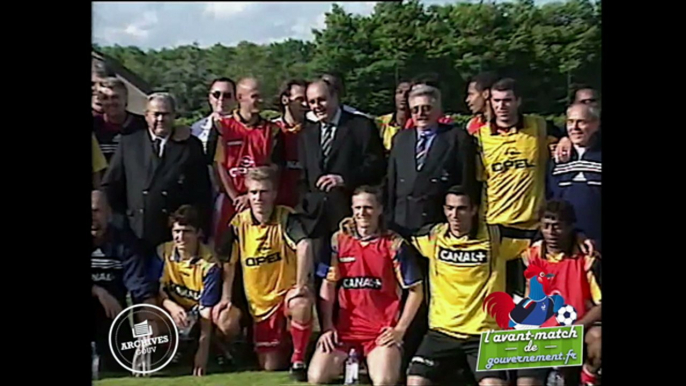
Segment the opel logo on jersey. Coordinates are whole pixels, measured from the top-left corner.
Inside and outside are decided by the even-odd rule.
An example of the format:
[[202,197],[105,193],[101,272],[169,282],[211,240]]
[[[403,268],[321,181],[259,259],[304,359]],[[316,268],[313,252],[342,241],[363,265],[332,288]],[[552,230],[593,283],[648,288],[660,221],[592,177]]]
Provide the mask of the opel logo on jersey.
[[488,255],[487,250],[456,251],[440,248],[439,253],[438,259],[445,262],[458,265],[471,265],[486,264]]
[[492,172],[506,172],[512,169],[521,169],[532,168],[536,166],[529,163],[529,160],[525,159],[518,159],[513,161],[509,160],[502,162],[492,164]]
[[345,289],[369,289],[380,290],[382,287],[382,280],[377,277],[372,277],[366,276],[364,277],[350,277],[342,279],[342,287]]
[[[159,307],[147,304],[137,304],[125,309],[114,319],[109,332],[109,344],[112,355],[121,366],[135,374],[150,374],[161,370],[169,364],[175,356],[178,349],[179,335],[175,322],[168,313]],[[129,316],[133,316],[133,323],[129,321]]]
[[257,257],[246,258],[246,266],[250,267],[261,266],[259,265],[274,263],[282,260],[280,253],[275,253],[267,256]]

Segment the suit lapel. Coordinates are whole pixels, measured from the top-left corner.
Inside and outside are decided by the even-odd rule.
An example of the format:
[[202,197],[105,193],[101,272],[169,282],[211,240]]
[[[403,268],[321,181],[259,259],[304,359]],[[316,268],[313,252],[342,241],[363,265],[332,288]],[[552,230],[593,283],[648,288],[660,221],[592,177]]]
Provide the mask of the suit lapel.
[[321,138],[321,128],[319,122],[314,122],[309,125],[307,129],[303,134],[305,134],[307,141],[306,141],[308,149],[318,149],[315,151],[311,151],[314,155],[315,163],[320,169],[323,169],[322,161]]
[[162,159],[157,160],[152,151],[152,146],[149,146],[150,150],[150,156],[153,161],[153,171],[150,175],[148,183],[148,188],[163,171],[169,165],[180,164],[179,160],[183,154],[183,146],[172,138],[173,134],[171,135],[164,147]]
[[448,142],[444,140],[445,129],[439,128],[435,135],[428,153],[423,170],[430,170],[441,158],[443,154],[448,148]]
[[406,146],[404,150],[401,154],[405,154],[409,155],[408,159],[409,161],[407,169],[408,177],[409,175],[408,182],[409,186],[414,186],[417,175],[418,177],[416,158],[417,134],[416,129],[411,129],[412,133],[411,140],[406,142]]
[[139,141],[142,147],[142,151],[141,153],[144,158],[143,163],[145,165],[146,177],[146,189],[148,189],[152,183],[155,172],[159,165],[159,161],[157,159],[154,154],[151,137],[149,132],[147,129],[141,132],[141,141]]
[[348,116],[345,112],[341,111],[340,119],[336,128],[335,134],[333,139],[331,151],[329,157],[329,162],[332,160],[340,149],[344,141],[346,136],[348,135],[349,129],[347,125]]

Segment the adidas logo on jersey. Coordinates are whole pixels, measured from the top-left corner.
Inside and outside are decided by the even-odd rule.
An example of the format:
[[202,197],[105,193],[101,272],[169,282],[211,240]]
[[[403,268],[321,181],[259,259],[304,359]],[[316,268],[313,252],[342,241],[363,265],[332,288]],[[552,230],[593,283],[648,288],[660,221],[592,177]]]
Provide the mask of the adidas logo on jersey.
[[344,278],[342,282],[342,287],[345,289],[369,289],[380,290],[382,287],[382,282],[380,278],[374,277],[351,277],[349,278]]
[[453,264],[462,265],[471,265],[486,264],[487,260],[488,254],[486,250],[458,251],[454,251],[441,248],[440,247],[438,259],[445,262]]

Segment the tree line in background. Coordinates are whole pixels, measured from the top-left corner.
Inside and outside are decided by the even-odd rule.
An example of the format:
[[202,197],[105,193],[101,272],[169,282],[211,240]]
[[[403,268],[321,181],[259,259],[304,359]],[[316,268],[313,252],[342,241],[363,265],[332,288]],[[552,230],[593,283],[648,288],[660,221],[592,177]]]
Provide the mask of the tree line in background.
[[601,43],[601,4],[588,0],[575,0],[536,6],[533,0],[520,0],[510,3],[462,3],[426,6],[415,1],[377,3],[373,13],[367,16],[352,15],[336,4],[326,15],[326,28],[314,31],[315,41],[289,40],[263,45],[243,41],[233,48],[218,44],[204,49],[196,44],[169,49],[143,51],[136,47],[94,47],[113,58],[148,82],[156,90],[170,91],[177,97],[180,116],[190,122],[209,113],[207,101],[208,83],[215,77],[228,76],[236,80],[247,75],[262,80],[264,94],[270,108],[282,82],[292,77],[309,79],[324,72],[336,72],[343,75],[346,89],[344,102],[377,116],[394,110],[394,90],[397,83],[423,73],[438,73],[442,89],[444,110],[453,113],[466,113],[465,93],[467,78],[481,71],[495,70],[502,75],[516,78],[521,88],[524,110],[543,115],[557,115],[564,112],[571,89],[576,82],[588,83],[600,89]]

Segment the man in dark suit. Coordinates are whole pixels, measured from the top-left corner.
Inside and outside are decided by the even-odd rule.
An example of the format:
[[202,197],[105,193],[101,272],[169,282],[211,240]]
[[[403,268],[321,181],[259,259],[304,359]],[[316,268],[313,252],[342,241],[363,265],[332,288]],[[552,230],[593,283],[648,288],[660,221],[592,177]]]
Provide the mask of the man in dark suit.
[[465,131],[451,125],[439,123],[442,112],[440,91],[432,86],[422,85],[411,90],[409,97],[410,111],[415,124],[415,128],[400,131],[395,137],[388,163],[386,218],[389,227],[406,236],[413,233],[423,226],[444,221],[442,198],[452,185],[471,185],[474,174],[469,172],[469,168],[473,169],[475,160],[475,151],[473,143]]
[[[449,188],[455,185],[473,186],[474,173],[475,153],[474,143],[465,130],[449,124],[439,123],[442,113],[440,90],[432,86],[424,84],[415,87],[410,91],[408,99],[413,128],[399,131],[394,138],[389,159],[387,178],[387,201],[385,213],[388,226],[407,238],[424,226],[445,221],[443,206],[443,200]],[[414,354],[428,328],[428,288],[425,288],[426,298],[411,325],[405,338],[405,350],[402,368],[407,368],[410,359]],[[428,274],[428,261],[419,261],[423,274]]]
[[182,205],[186,204],[193,205],[201,215],[204,232],[208,230],[211,198],[210,185],[205,156],[201,142],[195,137],[191,136],[188,128],[174,128],[175,101],[171,95],[166,93],[157,93],[149,96],[145,118],[149,128],[122,137],[102,184],[114,211],[126,218],[131,228],[149,254],[160,244],[170,240],[169,215]]
[[317,122],[306,121],[298,142],[298,151],[300,162],[303,168],[300,181],[301,197],[299,208],[309,218],[307,230],[315,241],[316,260],[326,263],[330,256],[329,247],[331,235],[338,229],[340,221],[352,214],[350,205],[352,192],[361,185],[377,185],[381,183],[386,167],[382,143],[373,121],[363,115],[350,113],[341,108],[340,101],[334,87],[324,80],[318,80],[308,86],[306,94],[309,107]]

